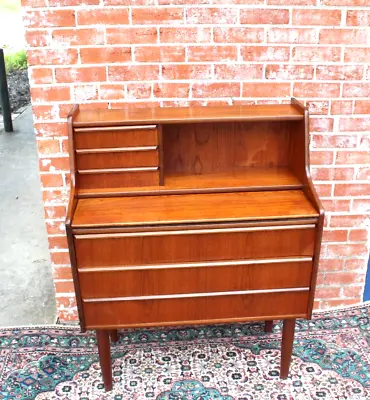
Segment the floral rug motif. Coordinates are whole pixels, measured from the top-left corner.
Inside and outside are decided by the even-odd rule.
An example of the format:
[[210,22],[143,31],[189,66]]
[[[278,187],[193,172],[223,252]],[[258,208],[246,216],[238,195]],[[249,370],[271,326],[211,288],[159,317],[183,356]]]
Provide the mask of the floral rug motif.
[[287,380],[279,380],[281,323],[275,323],[273,333],[264,334],[262,322],[227,325],[197,326],[139,330],[121,330],[118,344],[112,345],[114,387],[112,392],[106,393],[103,386],[98,359],[95,335],[92,331],[82,335],[77,328],[58,326],[35,328],[14,328],[0,329],[0,399],[75,400],[258,400],[277,400],[338,399],[359,400],[370,399],[370,303],[362,306],[316,314],[312,321],[297,320],[296,331],[290,374]]

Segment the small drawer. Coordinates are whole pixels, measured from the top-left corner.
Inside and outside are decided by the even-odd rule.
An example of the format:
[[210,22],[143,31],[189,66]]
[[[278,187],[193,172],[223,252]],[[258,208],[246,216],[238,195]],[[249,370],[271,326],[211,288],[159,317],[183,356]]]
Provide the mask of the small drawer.
[[83,170],[111,168],[149,167],[153,167],[158,166],[159,162],[158,151],[155,145],[154,147],[142,147],[141,150],[131,151],[122,150],[120,151],[100,151],[92,150],[94,151],[85,150],[77,151],[76,161],[78,170]]
[[94,329],[102,327],[125,327],[188,324],[205,323],[234,322],[257,318],[262,319],[281,319],[294,316],[307,317],[309,291],[290,291],[281,293],[263,293],[257,294],[212,296],[147,300],[103,301],[83,301],[84,315],[87,329]]
[[139,146],[158,146],[158,133],[156,125],[144,125],[142,126],[107,127],[87,128],[76,128],[74,131],[74,141],[76,149],[87,149],[110,148],[132,147]]
[[78,267],[92,267],[134,265],[144,265],[168,263],[177,263],[205,261],[253,259],[279,257],[312,256],[314,248],[315,234],[315,225],[286,225],[282,226],[258,227],[180,230],[107,234],[75,235],[75,245]]
[[170,265],[161,265],[146,267],[123,267],[80,269],[79,278],[81,294],[82,298],[103,298],[178,294],[254,290],[309,287],[311,278],[312,266],[312,259],[308,257],[304,262],[300,258],[287,260],[281,259],[254,261],[207,262]]
[[102,170],[98,172],[94,172],[97,170],[91,170],[86,173],[78,172],[78,180],[79,188],[83,189],[112,188],[132,187],[149,186],[159,185],[159,172],[158,167],[146,167],[144,168],[123,169],[107,170]]

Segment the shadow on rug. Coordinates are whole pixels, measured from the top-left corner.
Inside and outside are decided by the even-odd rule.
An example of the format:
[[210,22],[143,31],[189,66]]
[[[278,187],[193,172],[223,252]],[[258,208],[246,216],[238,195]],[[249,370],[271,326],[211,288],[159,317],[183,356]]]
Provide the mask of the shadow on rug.
[[0,329],[0,399],[77,400],[101,399],[124,400],[154,399],[159,400],[233,400],[350,399],[370,399],[370,303],[364,306],[317,314],[312,321],[298,319],[290,375],[284,382],[279,379],[281,324],[275,324],[273,334],[264,334],[262,323],[205,326],[165,329],[121,330],[119,343],[112,345],[114,388],[109,394],[104,392],[98,359],[95,336],[92,332],[81,334],[78,329],[58,326],[38,328]]

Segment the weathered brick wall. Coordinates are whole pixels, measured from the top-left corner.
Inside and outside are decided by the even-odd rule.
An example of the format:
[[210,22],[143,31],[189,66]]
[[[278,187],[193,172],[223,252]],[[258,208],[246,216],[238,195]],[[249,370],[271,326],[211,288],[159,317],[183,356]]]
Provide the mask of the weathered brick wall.
[[370,15],[369,0],[70,0],[23,0],[33,107],[40,162],[41,177],[47,227],[56,288],[59,315],[62,320],[76,319],[76,311],[63,221],[66,208],[69,182],[67,144],[66,115],[73,103],[83,103],[87,107],[124,107],[156,105],[167,106],[282,102],[292,95],[309,104],[311,112],[311,160],[313,177],[327,214],[318,285],[316,306],[320,308],[352,304],[361,301],[368,251],[368,229],[370,221],[370,66]]

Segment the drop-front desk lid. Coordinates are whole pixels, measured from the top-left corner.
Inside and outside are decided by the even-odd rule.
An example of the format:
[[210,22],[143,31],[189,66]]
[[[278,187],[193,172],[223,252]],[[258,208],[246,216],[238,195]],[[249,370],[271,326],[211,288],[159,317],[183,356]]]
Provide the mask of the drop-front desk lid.
[[306,197],[302,190],[286,190],[280,191],[219,193],[143,196],[112,197],[100,198],[84,198],[78,200],[72,223],[72,228],[103,227],[128,227],[148,225],[181,224],[187,223],[260,221],[269,220],[288,220],[302,218],[313,218],[318,217],[318,213]]

